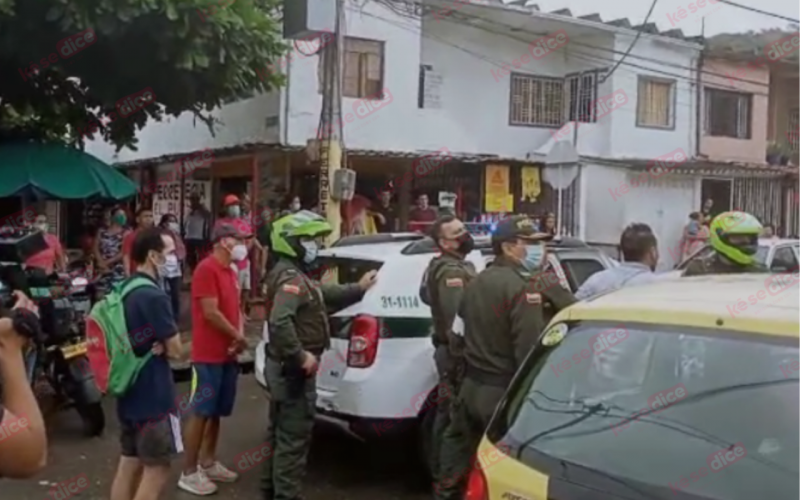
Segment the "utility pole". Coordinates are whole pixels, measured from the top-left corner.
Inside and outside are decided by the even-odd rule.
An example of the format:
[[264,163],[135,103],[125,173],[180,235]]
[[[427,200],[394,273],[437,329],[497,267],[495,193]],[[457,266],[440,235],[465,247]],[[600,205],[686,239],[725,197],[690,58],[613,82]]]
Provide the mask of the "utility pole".
[[333,42],[324,47],[323,52],[322,104],[320,120],[315,146],[318,147],[320,164],[319,177],[319,209],[333,227],[333,231],[326,243],[330,244],[339,239],[341,224],[340,202],[331,197],[330,192],[335,172],[340,169],[345,158],[343,143],[342,120],[341,112],[345,17],[345,0],[334,0],[336,4],[336,18]]

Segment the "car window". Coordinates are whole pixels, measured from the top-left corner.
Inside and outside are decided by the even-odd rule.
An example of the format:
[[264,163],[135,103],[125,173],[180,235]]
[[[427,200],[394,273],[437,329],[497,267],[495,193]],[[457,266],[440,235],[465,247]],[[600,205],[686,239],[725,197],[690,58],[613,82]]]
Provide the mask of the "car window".
[[367,272],[373,270],[379,270],[382,266],[382,262],[367,260],[325,257],[319,257],[317,261],[318,265],[316,272],[310,272],[309,275],[316,278],[326,280],[336,283],[356,283]]
[[713,250],[710,245],[705,245],[688,257],[678,264],[675,269],[680,270],[684,270],[688,265],[692,261],[699,259],[703,259],[708,257],[713,254]]
[[[509,447],[512,457],[545,473],[561,474],[574,464],[597,472],[584,478],[609,477],[647,487],[652,490],[640,498],[667,498],[675,484],[688,496],[737,500],[798,497],[798,402],[798,348],[796,339],[770,338],[769,343],[734,332],[643,324],[616,325],[607,321],[556,325],[543,335],[543,344],[527,359],[488,431],[488,437]],[[733,464],[718,457],[740,447]],[[563,334],[549,335],[560,326]]]
[[561,256],[560,261],[571,287],[576,290],[592,275],[605,269],[604,265],[597,260],[589,258],[572,258],[568,256]]
[[792,247],[788,246],[781,246],[776,249],[769,269],[774,272],[786,272],[797,269],[798,265],[798,259]]

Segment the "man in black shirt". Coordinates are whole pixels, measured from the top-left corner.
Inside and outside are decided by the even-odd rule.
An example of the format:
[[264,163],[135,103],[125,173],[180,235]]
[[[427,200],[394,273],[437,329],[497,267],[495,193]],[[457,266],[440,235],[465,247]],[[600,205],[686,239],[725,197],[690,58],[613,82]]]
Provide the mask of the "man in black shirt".
[[373,210],[376,216],[375,219],[376,227],[379,233],[396,232],[398,231],[398,221],[395,208],[391,204],[392,193],[388,190],[384,190],[380,192],[380,198],[379,203]]

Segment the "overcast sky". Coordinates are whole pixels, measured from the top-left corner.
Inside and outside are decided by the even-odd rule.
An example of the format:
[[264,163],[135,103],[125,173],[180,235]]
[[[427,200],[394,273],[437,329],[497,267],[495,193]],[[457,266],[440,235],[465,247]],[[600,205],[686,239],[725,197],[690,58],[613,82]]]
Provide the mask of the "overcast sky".
[[[710,36],[721,33],[732,33],[771,28],[787,28],[790,23],[770,16],[759,14],[718,2],[711,4],[711,0],[704,0],[704,7],[698,7],[698,0],[659,0],[649,21],[656,23],[660,30],[679,28],[683,30],[684,34],[692,36],[701,34],[701,22],[705,17],[705,35]],[[604,21],[627,17],[635,25],[643,21],[651,4],[650,0],[613,0],[609,1],[587,0],[528,0],[528,4],[537,4],[544,12],[568,7],[577,16],[593,13],[599,13]],[[797,0],[732,0],[736,3],[783,15],[798,20],[800,7]],[[686,11],[685,18],[675,17],[681,7]]]

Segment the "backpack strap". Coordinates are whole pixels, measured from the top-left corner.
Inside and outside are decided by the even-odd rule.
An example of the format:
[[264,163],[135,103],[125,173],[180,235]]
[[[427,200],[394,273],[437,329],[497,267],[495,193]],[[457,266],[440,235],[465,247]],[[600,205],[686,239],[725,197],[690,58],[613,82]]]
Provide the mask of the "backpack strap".
[[122,283],[120,290],[120,297],[123,299],[130,293],[136,289],[146,286],[158,287],[152,280],[141,276],[134,276]]

